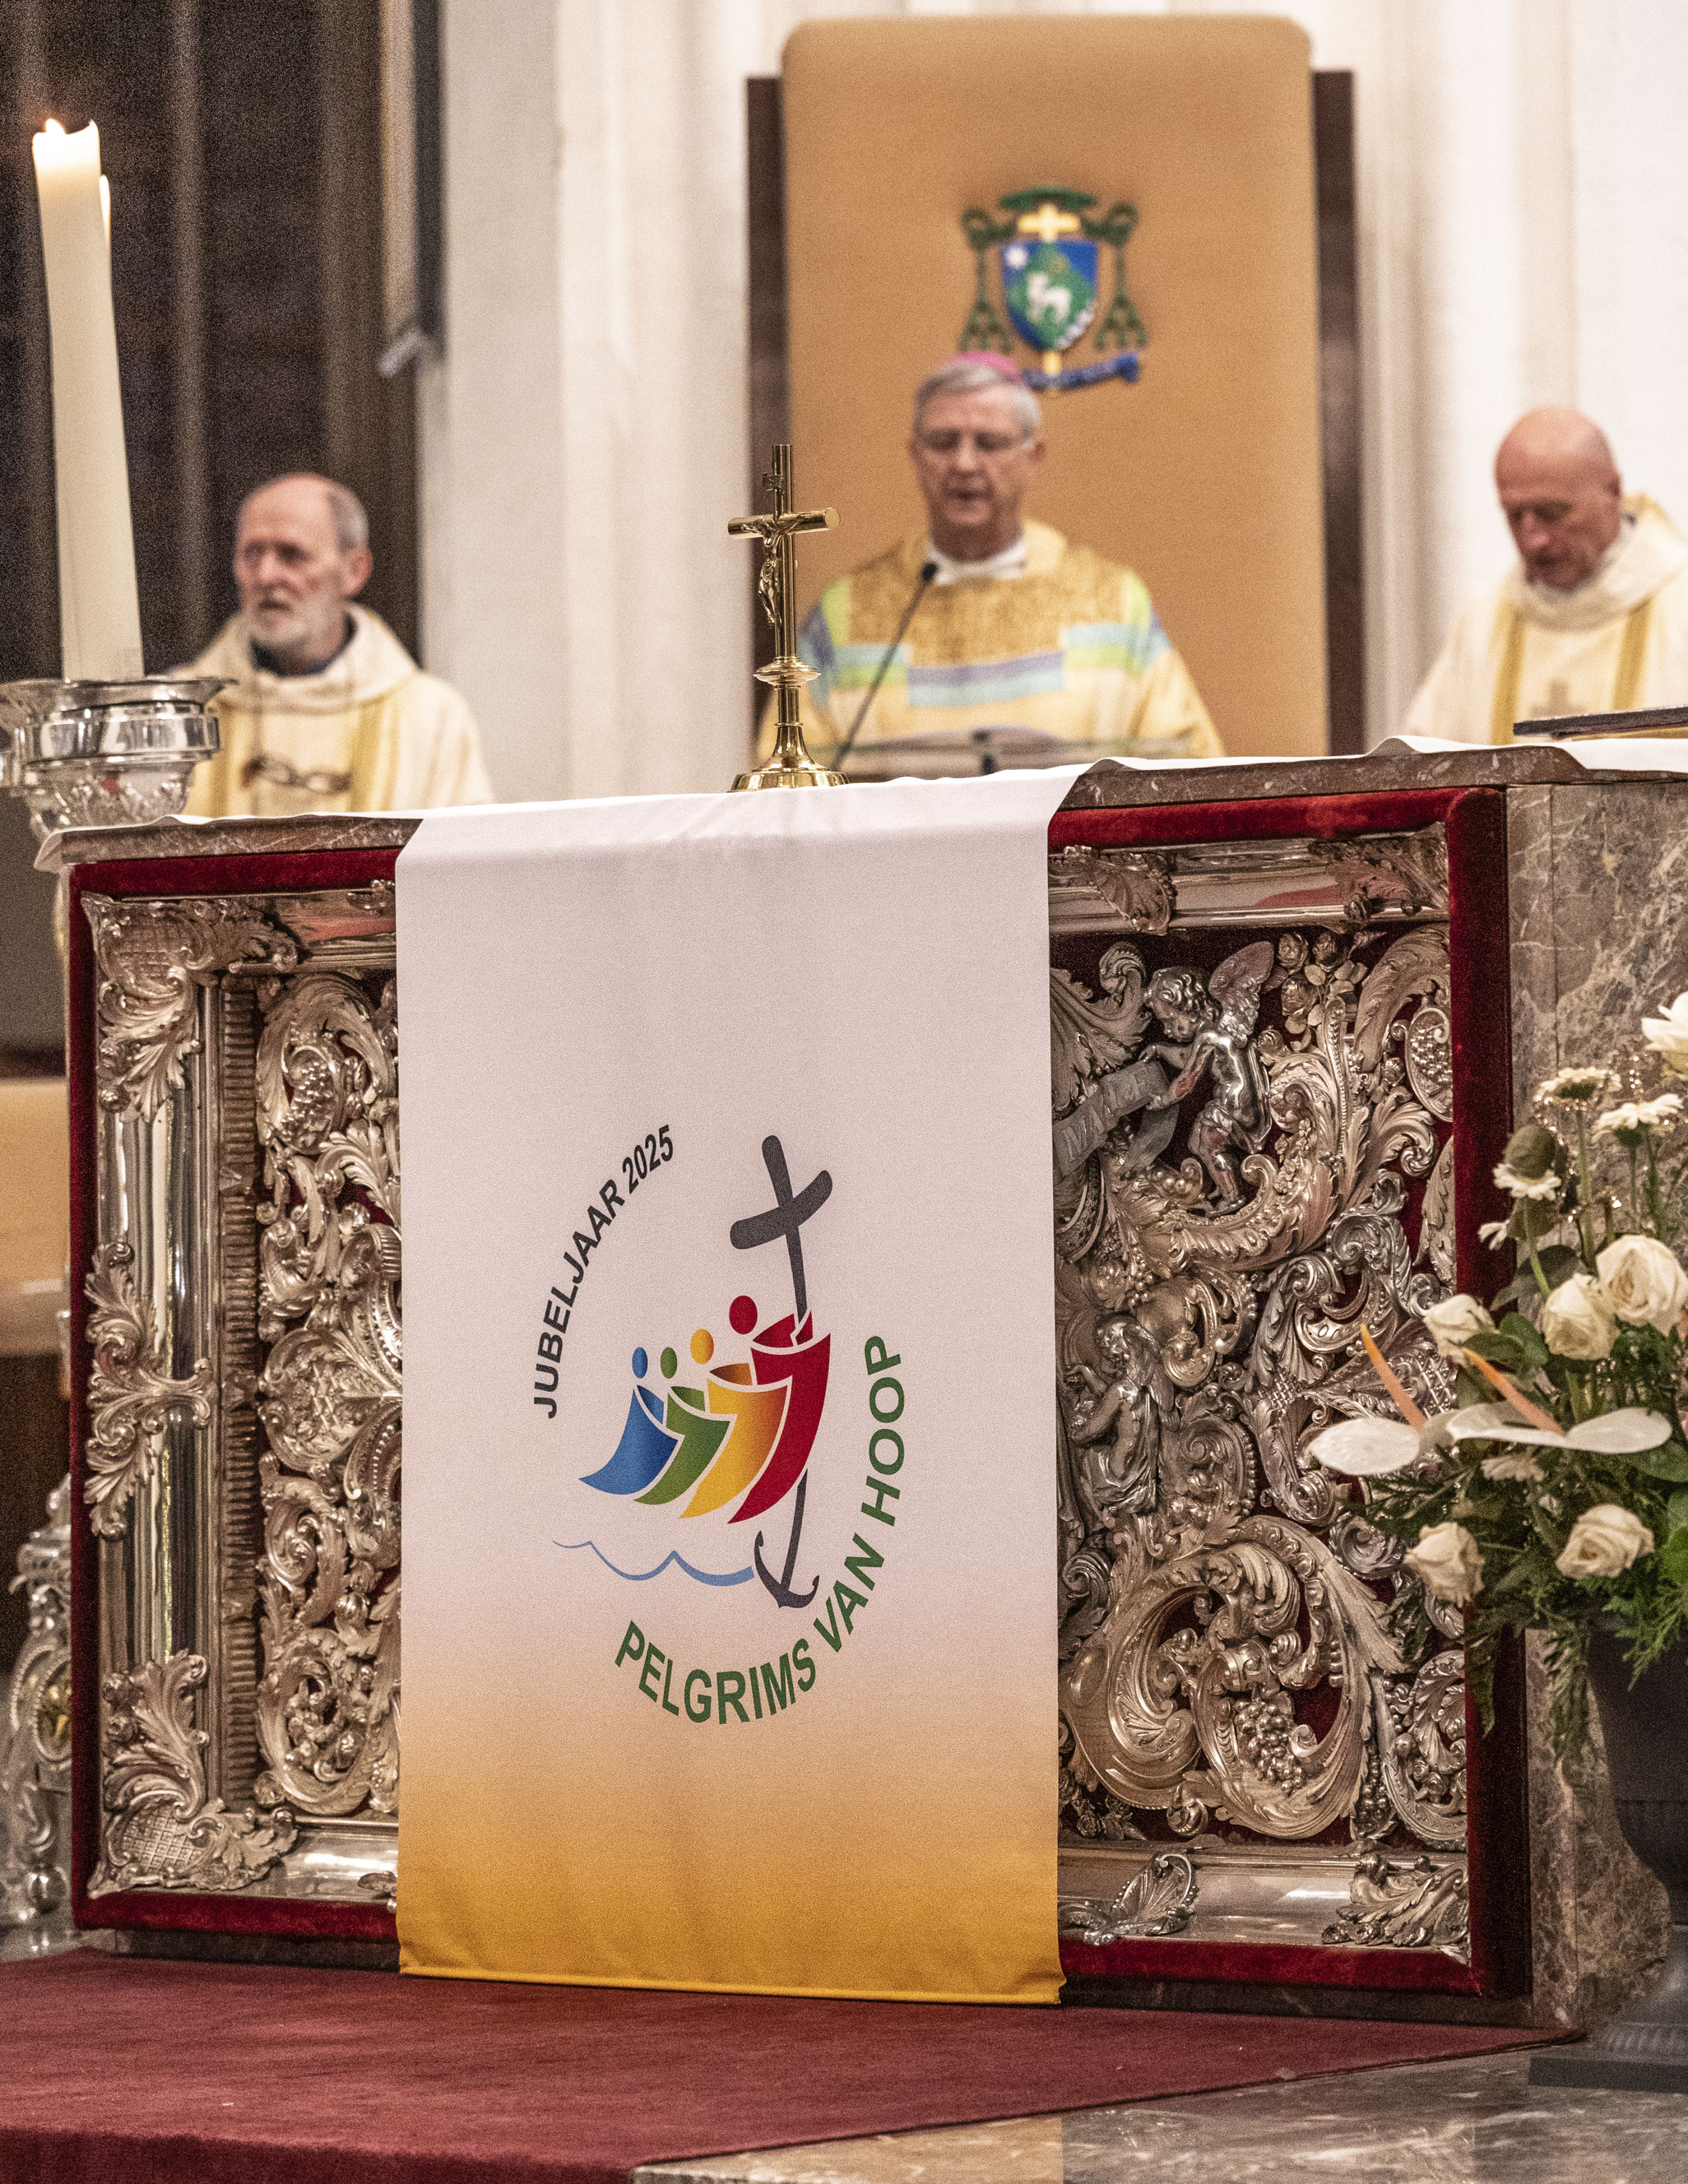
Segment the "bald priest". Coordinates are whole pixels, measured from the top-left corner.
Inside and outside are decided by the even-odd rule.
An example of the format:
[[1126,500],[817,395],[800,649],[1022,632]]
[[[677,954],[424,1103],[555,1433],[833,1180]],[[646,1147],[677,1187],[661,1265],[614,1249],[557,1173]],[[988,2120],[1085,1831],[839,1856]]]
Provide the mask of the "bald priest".
[[1473,743],[1508,743],[1516,722],[1688,704],[1688,545],[1659,506],[1644,495],[1626,499],[1611,448],[1597,426],[1572,410],[1553,406],[1529,412],[1506,435],[1496,456],[1496,479],[1500,503],[1518,552],[1518,560],[1500,583],[1464,607],[1406,717],[1407,732]]
[[184,673],[224,677],[229,685],[213,702],[223,738],[220,753],[196,769],[187,809],[195,816],[411,810],[492,801],[476,726],[463,698],[449,685],[422,671],[381,618],[353,602],[373,569],[364,508],[348,488],[323,476],[303,474],[273,479],[246,496],[237,519],[234,568],[241,610]]
[[911,457],[927,510],[928,528],[829,587],[801,627],[798,651],[818,677],[805,693],[805,728],[819,752],[849,738],[894,641],[889,665],[861,724],[855,747],[929,733],[1017,727],[1150,757],[1223,756],[1223,746],[1184,664],[1173,647],[1139,576],[1022,514],[1022,502],[1045,454],[1039,404],[1007,359],[978,351],[954,358],[924,381],[915,396]]

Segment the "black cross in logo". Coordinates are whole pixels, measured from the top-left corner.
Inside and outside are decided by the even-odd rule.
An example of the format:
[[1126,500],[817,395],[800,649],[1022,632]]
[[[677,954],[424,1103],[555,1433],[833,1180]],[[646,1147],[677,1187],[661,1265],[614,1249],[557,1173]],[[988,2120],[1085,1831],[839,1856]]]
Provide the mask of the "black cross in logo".
[[[794,1340],[806,1316],[806,1290],[800,1236],[800,1227],[825,1204],[832,1190],[831,1173],[822,1169],[800,1193],[792,1195],[787,1161],[779,1138],[771,1134],[763,1140],[761,1150],[775,1193],[776,1205],[769,1211],[733,1223],[729,1233],[732,1246],[745,1251],[784,1237],[789,1254],[795,1306]],[[802,1607],[812,1600],[818,1587],[818,1576],[805,1593],[796,1592],[792,1583],[801,1531],[807,1480],[806,1473],[797,1481],[792,1524],[783,1575],[777,1578],[765,1564],[762,1555],[763,1534],[756,1533],[753,1559],[760,1579],[780,1607]]]
[[833,1185],[829,1172],[822,1170],[795,1196],[792,1194],[786,1158],[779,1138],[772,1134],[763,1140],[761,1150],[774,1189],[776,1205],[770,1210],[733,1223],[729,1232],[731,1245],[744,1251],[785,1237],[790,1260],[797,1324],[799,1328],[806,1313],[806,1290],[799,1228],[827,1201]]

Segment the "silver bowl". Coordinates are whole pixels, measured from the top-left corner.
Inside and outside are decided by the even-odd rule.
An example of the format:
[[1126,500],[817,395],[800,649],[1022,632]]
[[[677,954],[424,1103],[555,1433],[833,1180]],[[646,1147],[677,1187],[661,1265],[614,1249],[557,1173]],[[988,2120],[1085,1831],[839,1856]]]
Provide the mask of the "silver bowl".
[[225,684],[221,679],[148,677],[127,682],[71,682],[42,679],[0,684],[0,786],[25,801],[38,838],[64,829],[147,823],[179,814],[185,805],[193,767],[220,749],[220,728],[208,703]]

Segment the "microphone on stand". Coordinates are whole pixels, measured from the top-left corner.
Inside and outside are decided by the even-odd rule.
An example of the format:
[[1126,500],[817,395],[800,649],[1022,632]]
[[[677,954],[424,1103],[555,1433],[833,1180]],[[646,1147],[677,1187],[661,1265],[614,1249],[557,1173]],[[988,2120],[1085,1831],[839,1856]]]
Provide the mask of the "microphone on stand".
[[913,616],[926,591],[939,573],[939,563],[930,557],[922,566],[918,583],[910,599],[895,632],[881,660],[872,682],[861,705],[847,737],[830,761],[832,771],[840,771],[854,744],[872,702],[886,675]]

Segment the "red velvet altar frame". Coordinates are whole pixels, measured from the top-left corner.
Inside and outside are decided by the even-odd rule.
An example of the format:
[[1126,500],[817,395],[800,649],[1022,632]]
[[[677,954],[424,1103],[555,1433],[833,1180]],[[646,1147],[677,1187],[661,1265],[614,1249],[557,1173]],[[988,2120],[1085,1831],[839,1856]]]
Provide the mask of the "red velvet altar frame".
[[[89,1898],[86,1889],[97,1858],[100,1738],[97,1557],[85,1498],[88,1384],[92,1359],[86,1332],[88,1306],[80,1279],[74,1279],[71,1295],[72,1913],[78,1927],[163,1930],[396,1945],[396,1919],[382,1907],[173,1891],[125,1891]],[[159,897],[358,888],[393,878],[398,852],[389,850],[140,860],[79,866],[70,872],[67,1055],[70,1085],[70,1229],[73,1268],[91,1267],[97,1240],[96,1090],[94,1011],[96,973],[91,932],[81,908],[81,895]]]
[[[1477,1243],[1477,1225],[1508,1210],[1490,1177],[1511,1126],[1505,793],[1493,789],[1455,789],[1061,811],[1050,826],[1050,846],[1159,845],[1238,838],[1327,838],[1445,824],[1448,847],[1457,1275],[1461,1289],[1486,1295],[1510,1274],[1505,1258]],[[1496,1998],[1524,1993],[1529,1985],[1529,1863],[1522,1664],[1504,1653],[1496,1673],[1496,1727],[1485,1736],[1468,1700],[1471,1964],[1433,1953],[1146,1940],[1062,1947],[1063,1967],[1088,1986],[1171,1981],[1337,1988]],[[82,1492],[89,1368],[86,1301],[77,1283],[72,1293],[73,1898],[76,1925],[393,1943],[394,1917],[378,1907],[219,1894],[131,1892],[87,1898],[97,1844],[99,1734],[97,1559]],[[81,894],[146,897],[357,888],[393,877],[396,850],[131,861],[79,866],[70,874],[70,1036],[72,1257],[79,1268],[92,1263],[96,1220],[93,954]]]

